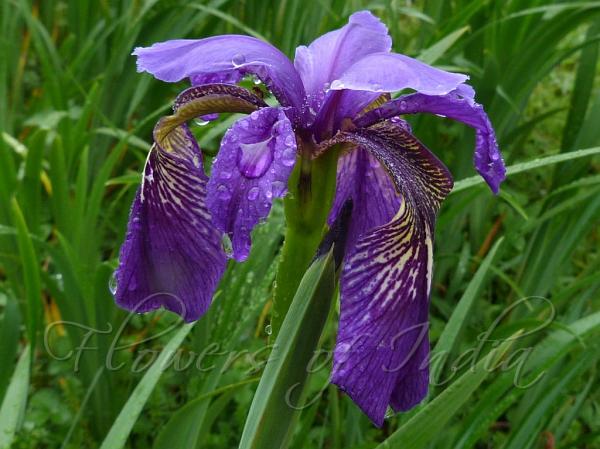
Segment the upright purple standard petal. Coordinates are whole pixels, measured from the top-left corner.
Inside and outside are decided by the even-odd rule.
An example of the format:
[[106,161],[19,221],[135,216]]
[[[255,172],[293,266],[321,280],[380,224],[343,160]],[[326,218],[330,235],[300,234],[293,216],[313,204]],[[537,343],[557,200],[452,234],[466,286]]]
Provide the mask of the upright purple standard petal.
[[446,94],[456,89],[468,79],[466,75],[448,72],[435,68],[417,60],[401,54],[391,53],[379,53],[367,55],[349,68],[331,84],[331,90],[344,90],[342,89],[378,92],[393,92],[405,89],[412,89],[425,94],[434,95]]
[[300,108],[304,97],[304,90],[302,82],[290,60],[274,46],[252,37],[237,35],[226,35],[197,40],[180,39],[157,43],[147,48],[139,47],[132,53],[137,56],[137,71],[147,71],[162,81],[175,82],[187,78],[198,81],[211,74],[219,74],[227,79],[235,69],[240,74],[252,73],[256,75],[270,88],[282,105]]
[[202,155],[193,137],[184,124],[175,129],[159,143],[153,144],[144,171],[144,179],[135,199],[131,212],[125,241],[121,249],[119,266],[115,274],[117,285],[114,295],[119,306],[137,313],[147,312],[162,307],[179,314],[187,321],[197,320],[208,308],[217,284],[225,268],[226,258],[221,245],[221,233],[213,226],[206,204],[206,190],[207,178],[202,169]]
[[497,142],[494,130],[489,119],[482,106],[474,102],[472,98],[463,96],[460,91],[441,96],[424,95],[419,93],[403,96],[391,101],[355,120],[355,124],[360,127],[368,126],[378,121],[384,120],[398,115],[422,113],[429,113],[444,116],[464,123],[476,130],[476,146],[474,154],[474,164],[477,170],[486,181],[494,193],[498,193],[500,184],[505,178],[506,169]]
[[428,382],[428,365],[427,314],[431,280],[434,224],[437,211],[441,202],[451,189],[452,181],[447,170],[403,125],[384,123],[368,129],[360,129],[353,133],[340,133],[327,144],[347,142],[369,151],[385,168],[391,177],[401,198],[401,203],[393,218],[387,223],[364,232],[353,242],[349,241],[341,282],[341,314],[335,353],[332,381],[350,396],[377,425],[382,425],[388,404],[397,410],[405,410],[420,402],[426,393]]
[[263,108],[238,121],[234,125],[224,136],[217,158],[214,162],[208,188],[209,195],[208,204],[216,226],[231,237],[233,249],[233,257],[239,261],[245,260],[249,253],[251,243],[250,234],[254,226],[267,216],[271,208],[273,198],[284,196],[287,191],[287,182],[296,161],[296,141],[292,126],[284,111],[278,108]]
[[331,82],[339,77],[350,66],[364,56],[372,53],[387,52],[391,49],[391,39],[388,34],[386,26],[376,17],[368,11],[360,11],[351,15],[347,25],[339,29],[325,34],[314,41],[308,46],[299,46],[296,50],[294,64],[304,84],[309,104],[316,112],[322,103]]

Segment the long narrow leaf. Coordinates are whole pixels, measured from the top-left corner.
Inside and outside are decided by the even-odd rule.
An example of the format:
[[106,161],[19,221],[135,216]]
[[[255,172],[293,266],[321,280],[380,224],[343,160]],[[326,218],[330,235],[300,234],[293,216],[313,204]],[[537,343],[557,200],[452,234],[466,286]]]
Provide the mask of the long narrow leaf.
[[158,382],[163,372],[169,364],[173,355],[193,327],[194,323],[183,325],[171,339],[165,347],[157,359],[140,381],[132,393],[121,411],[99,449],[121,449],[124,445],[147,400]]
[[29,385],[30,367],[31,359],[29,346],[27,346],[20,357],[0,409],[0,449],[10,449],[14,437],[24,412],[27,400]]
[[335,266],[332,250],[324,256],[319,257],[308,269],[302,280],[276,340],[253,400],[241,439],[240,449],[268,449],[285,447],[294,419],[297,415],[304,384],[308,376],[307,367],[319,340],[328,312],[334,290],[335,278]]

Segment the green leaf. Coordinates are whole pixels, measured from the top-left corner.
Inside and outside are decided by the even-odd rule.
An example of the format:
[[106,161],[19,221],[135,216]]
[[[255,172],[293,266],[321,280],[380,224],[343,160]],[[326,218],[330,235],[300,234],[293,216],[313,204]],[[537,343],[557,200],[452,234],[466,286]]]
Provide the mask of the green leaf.
[[17,352],[20,332],[21,318],[18,306],[17,301],[10,297],[6,297],[6,305],[4,309],[4,315],[0,323],[0,401],[2,401],[13,370]]
[[[455,308],[438,341],[431,354],[448,354],[452,351],[461,330],[468,320],[467,318],[471,309],[477,298],[496,254],[504,239],[500,238],[492,248],[479,267],[476,273],[473,277],[459,302]],[[443,369],[445,358],[440,358],[436,364],[432,368],[431,379],[436,383]]]
[[30,346],[27,346],[20,357],[0,409],[0,449],[6,449],[10,448],[14,437],[25,410],[27,401],[30,371],[31,356],[30,351]]
[[449,34],[430,47],[424,50],[419,54],[418,59],[428,64],[433,64],[456,43],[464,33],[466,33],[470,28],[469,26],[465,26],[460,28]]
[[331,249],[327,254],[316,259],[308,269],[301,281],[274,345],[252,403],[244,428],[239,449],[266,449],[286,447],[294,422],[302,403],[302,392],[308,376],[308,364],[316,348],[328,315],[335,284],[335,268]]
[[518,333],[503,342],[500,346],[492,350],[474,366],[418,412],[408,421],[375,449],[390,449],[394,448],[411,449],[424,448],[434,438],[444,431],[444,426],[461,408],[464,403],[468,401],[473,393],[485,379],[507,352],[515,340]]
[[[507,177],[516,174],[547,166],[549,166],[567,161],[595,155],[600,154],[600,146],[587,149],[583,149],[559,154],[536,159],[526,162],[518,163],[507,167]],[[483,179],[479,176],[475,176],[463,179],[456,182],[451,193],[455,193],[484,183]]]
[[157,359],[140,381],[128,399],[112,426],[108,434],[99,449],[120,449],[124,446],[131,431],[152,391],[158,382],[163,372],[169,365],[172,357],[194,325],[195,323],[184,324],[171,339],[165,347]]
[[547,374],[547,370],[561,361],[571,350],[582,347],[580,341],[595,338],[600,330],[600,312],[597,312],[568,325],[568,331],[560,330],[554,332],[535,346],[531,355],[527,360],[524,373],[519,373],[520,367],[516,364],[509,370],[498,377],[483,393],[480,400],[472,410],[464,422],[461,433],[457,441],[453,446],[458,449],[467,449],[473,447],[479,438],[486,433],[492,423],[522,395],[528,390],[522,387],[514,388],[515,376],[519,375],[521,385],[529,385],[534,383],[543,376]]
[[16,199],[14,197],[11,204],[14,224],[17,230],[17,241],[23,269],[23,273],[25,293],[27,301],[27,323],[28,336],[31,346],[35,348],[36,337],[42,313],[42,304],[40,275],[37,257],[34,248],[33,243],[22,212]]

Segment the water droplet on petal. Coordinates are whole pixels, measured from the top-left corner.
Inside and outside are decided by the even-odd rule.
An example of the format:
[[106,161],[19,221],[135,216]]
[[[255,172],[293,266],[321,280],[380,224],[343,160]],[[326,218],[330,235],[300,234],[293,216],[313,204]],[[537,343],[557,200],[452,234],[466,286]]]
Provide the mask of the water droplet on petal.
[[289,147],[283,152],[281,162],[284,165],[289,167],[294,165],[296,160],[296,152],[294,148]]
[[284,144],[289,147],[295,145],[295,140],[292,135],[289,135],[285,137]]
[[272,184],[272,192],[275,197],[281,197],[285,192],[287,188],[286,184],[284,182],[278,181],[274,181]]
[[199,118],[194,119],[194,124],[198,126],[205,126],[209,124],[210,122],[199,117]]
[[113,273],[110,279],[109,280],[109,289],[112,295],[115,295],[117,291],[117,283],[116,272],[113,272]]
[[231,197],[231,193],[226,185],[222,184],[218,186],[217,190],[219,198],[223,200],[229,200]]
[[244,55],[240,53],[236,54],[235,54],[232,59],[232,64],[235,66],[233,67],[238,67],[245,63],[246,61],[246,59]]
[[248,192],[247,196],[248,200],[253,201],[258,197],[259,192],[259,188],[257,187],[252,187]]
[[260,78],[256,77],[253,78],[253,83],[256,85],[262,84],[260,83],[262,82]]
[[272,333],[272,327],[270,324],[265,326],[265,332],[267,335],[271,335]]

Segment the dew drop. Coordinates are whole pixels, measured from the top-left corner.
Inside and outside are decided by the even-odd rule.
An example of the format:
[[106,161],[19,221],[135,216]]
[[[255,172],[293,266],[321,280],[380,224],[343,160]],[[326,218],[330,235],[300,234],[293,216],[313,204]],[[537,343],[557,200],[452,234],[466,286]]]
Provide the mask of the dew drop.
[[267,335],[271,335],[272,333],[272,327],[269,323],[268,325],[266,325],[264,330]]
[[194,124],[198,126],[205,126],[209,124],[210,122],[206,120],[205,120],[200,117],[201,118],[198,118],[194,119]]
[[231,198],[231,194],[228,188],[223,184],[221,184],[217,189],[218,194],[219,198],[223,200],[227,200]]
[[289,167],[294,165],[296,160],[296,152],[294,148],[288,148],[283,152],[281,161],[283,165],[284,165]]
[[258,197],[259,192],[259,188],[257,187],[252,187],[248,192],[247,196],[248,200],[253,201]]
[[292,135],[287,135],[284,140],[284,144],[289,147],[293,146],[295,144],[295,140]]
[[238,67],[245,63],[246,61],[246,59],[244,55],[240,53],[236,54],[235,54],[232,59],[232,64],[235,66],[233,67]]
[[274,181],[272,184],[272,192],[274,196],[279,197],[283,195],[284,194],[287,187],[285,183],[280,181]]
[[109,280],[109,289],[112,295],[115,295],[117,291],[117,283],[116,272],[113,272],[113,273],[110,279]]
[[260,85],[262,81],[261,80],[260,78],[256,77],[254,77],[253,80],[253,84],[258,85]]

